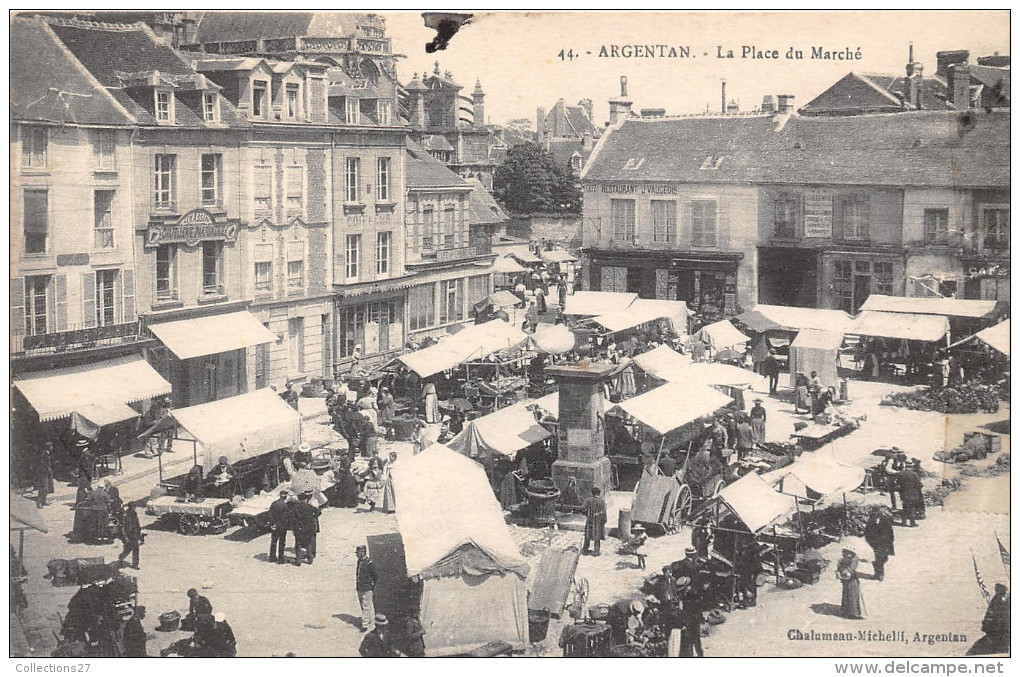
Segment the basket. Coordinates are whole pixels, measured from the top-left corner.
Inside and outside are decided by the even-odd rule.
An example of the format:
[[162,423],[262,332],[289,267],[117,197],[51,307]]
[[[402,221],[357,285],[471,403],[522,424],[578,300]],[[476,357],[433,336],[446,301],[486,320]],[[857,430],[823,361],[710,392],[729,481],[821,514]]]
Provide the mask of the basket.
[[175,610],[160,614],[158,618],[159,622],[158,631],[169,632],[179,630],[181,619],[180,613]]
[[538,609],[528,609],[529,627],[529,636],[532,643],[543,641],[546,637],[548,630],[551,614],[548,609],[536,610]]

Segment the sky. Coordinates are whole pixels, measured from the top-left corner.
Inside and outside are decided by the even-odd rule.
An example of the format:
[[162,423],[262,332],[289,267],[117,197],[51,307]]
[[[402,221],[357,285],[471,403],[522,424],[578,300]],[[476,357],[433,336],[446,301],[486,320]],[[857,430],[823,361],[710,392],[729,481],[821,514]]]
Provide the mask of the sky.
[[[721,79],[727,81],[727,98],[738,100],[741,110],[757,109],[765,94],[792,94],[800,107],[848,72],[904,74],[910,41],[926,75],[935,75],[937,50],[969,49],[973,64],[978,56],[1010,53],[1009,13],[1005,11],[789,12],[610,13],[494,12],[478,14],[454,36],[446,50],[427,55],[423,47],[435,34],[425,27],[419,12],[384,12],[394,51],[407,56],[398,62],[399,79],[406,84],[415,72],[432,72],[437,59],[442,71],[450,70],[469,97],[477,77],[484,87],[487,121],[499,124],[515,118],[535,119],[537,107],[549,108],[562,98],[571,105],[584,98],[593,98],[595,123],[601,126],[608,118],[608,99],[620,95],[620,75],[628,77],[628,95],[636,112],[641,108],[664,108],[669,115],[719,111]],[[691,58],[625,58],[599,57],[600,50],[634,44],[688,46]],[[831,52],[860,52],[860,59],[842,60],[811,59],[813,46]],[[745,46],[759,52],[778,50],[778,59],[740,58]],[[803,51],[803,60],[784,58],[791,47]],[[734,51],[734,59],[717,58],[719,48]],[[574,50],[575,59],[559,58],[560,51]]]

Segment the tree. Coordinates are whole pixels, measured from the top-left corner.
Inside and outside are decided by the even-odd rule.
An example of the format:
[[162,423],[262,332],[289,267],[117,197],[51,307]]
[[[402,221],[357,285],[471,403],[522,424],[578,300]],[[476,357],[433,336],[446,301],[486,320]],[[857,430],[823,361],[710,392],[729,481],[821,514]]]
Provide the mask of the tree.
[[542,213],[581,213],[581,193],[577,178],[569,168],[559,166],[552,156],[533,143],[524,143],[511,148],[505,160],[495,171],[493,183],[495,197],[509,212],[519,214]]

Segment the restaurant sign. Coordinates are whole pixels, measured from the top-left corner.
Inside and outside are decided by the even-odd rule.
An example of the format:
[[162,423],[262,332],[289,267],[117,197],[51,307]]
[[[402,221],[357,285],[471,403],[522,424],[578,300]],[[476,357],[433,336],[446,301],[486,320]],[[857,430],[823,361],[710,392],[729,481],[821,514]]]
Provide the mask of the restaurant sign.
[[238,226],[236,221],[216,223],[211,213],[204,209],[195,209],[186,213],[175,223],[150,224],[146,232],[145,245],[149,247],[172,243],[183,243],[189,246],[194,246],[203,241],[236,241]]

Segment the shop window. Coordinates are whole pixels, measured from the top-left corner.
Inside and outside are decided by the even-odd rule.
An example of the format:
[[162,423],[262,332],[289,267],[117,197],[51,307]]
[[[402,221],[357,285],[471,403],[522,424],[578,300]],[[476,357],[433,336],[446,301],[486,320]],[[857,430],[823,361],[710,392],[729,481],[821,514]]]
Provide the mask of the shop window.
[[983,207],[982,212],[982,227],[984,234],[984,246],[993,249],[1009,249],[1009,231],[1010,211],[1008,207]]
[[870,235],[870,200],[866,197],[845,198],[842,205],[843,227],[843,239],[868,240]]
[[454,280],[445,280],[440,283],[440,313],[439,324],[446,324],[464,319],[463,306],[463,279],[456,279]]
[[699,247],[717,247],[717,203],[713,200],[693,200],[692,205],[692,245]]
[[848,313],[854,313],[855,309],[853,301],[853,291],[854,275],[852,262],[848,260],[835,260],[834,265],[833,290],[836,297],[838,307]]
[[796,210],[797,204],[796,200],[783,198],[775,201],[774,214],[775,236],[783,238],[791,238],[796,237]]
[[929,208],[924,210],[924,241],[929,244],[939,242],[944,242],[948,229],[948,209],[944,208]]
[[340,357],[349,357],[353,354],[355,346],[359,345],[364,346],[365,338],[365,305],[345,307],[340,314],[340,338],[339,343]]
[[156,258],[156,297],[158,301],[176,300],[178,296],[177,279],[177,244],[164,244],[157,247]]
[[664,200],[651,200],[653,228],[653,241],[657,243],[674,243],[676,239],[676,202]]
[[25,290],[25,334],[29,336],[40,335],[48,333],[48,307],[50,276],[30,276],[24,278]]
[[635,235],[636,223],[636,206],[634,200],[617,200],[615,199],[611,201],[611,217],[613,232],[613,239],[620,242],[633,243]]
[[408,321],[410,330],[418,330],[430,327],[435,324],[435,284],[431,283],[410,288],[408,298]]

